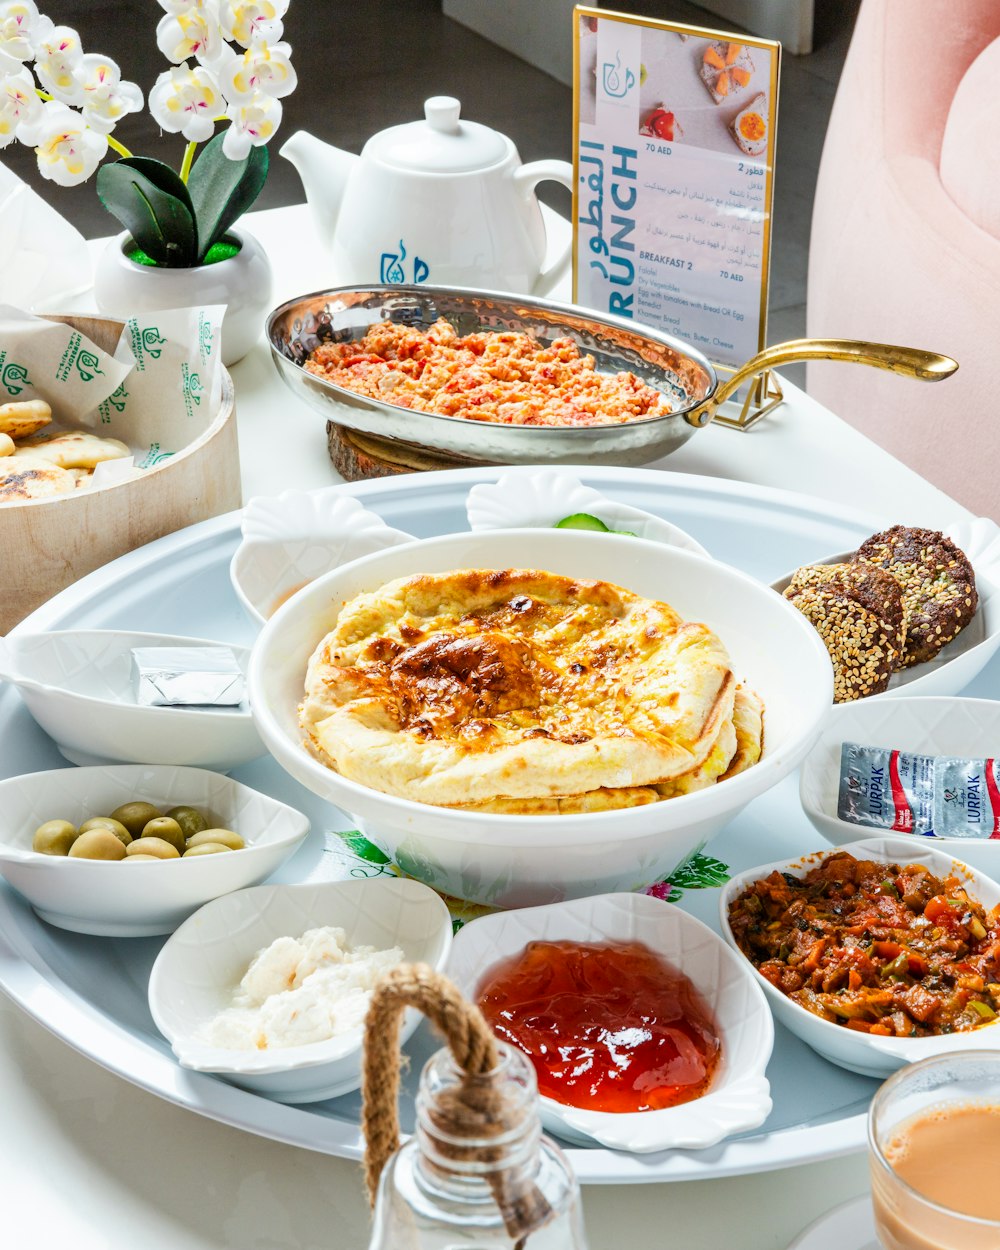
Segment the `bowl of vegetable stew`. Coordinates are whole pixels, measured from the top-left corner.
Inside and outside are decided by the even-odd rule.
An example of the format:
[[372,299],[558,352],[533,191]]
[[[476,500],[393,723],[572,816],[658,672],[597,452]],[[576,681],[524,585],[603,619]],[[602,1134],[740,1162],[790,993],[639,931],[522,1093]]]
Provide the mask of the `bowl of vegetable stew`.
[[777,1020],[828,1060],[863,1075],[883,1077],[907,1063],[955,1050],[1000,1048],[1000,884],[930,845],[926,839],[879,837],[751,869],[733,878],[721,893],[720,914],[723,937],[749,960]]

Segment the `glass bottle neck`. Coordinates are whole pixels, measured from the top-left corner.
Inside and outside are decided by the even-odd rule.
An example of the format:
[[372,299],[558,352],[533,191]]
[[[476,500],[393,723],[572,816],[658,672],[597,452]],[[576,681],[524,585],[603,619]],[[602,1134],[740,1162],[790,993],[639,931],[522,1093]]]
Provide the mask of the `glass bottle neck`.
[[415,1180],[430,1192],[470,1201],[500,1201],[504,1189],[520,1191],[529,1185],[539,1165],[541,1127],[533,1073],[523,1054],[503,1047],[497,1067],[483,1076],[471,1078],[460,1072],[448,1052],[442,1051],[431,1060],[423,1076],[416,1101],[418,1154]]
[[577,1184],[563,1155],[553,1143],[542,1137],[534,1069],[523,1053],[501,1045],[498,1066],[484,1076],[471,1078],[458,1070],[449,1052],[440,1050],[424,1068],[417,1097],[417,1132],[387,1163],[378,1194],[371,1250],[512,1250],[527,1243],[535,1250],[586,1250]]

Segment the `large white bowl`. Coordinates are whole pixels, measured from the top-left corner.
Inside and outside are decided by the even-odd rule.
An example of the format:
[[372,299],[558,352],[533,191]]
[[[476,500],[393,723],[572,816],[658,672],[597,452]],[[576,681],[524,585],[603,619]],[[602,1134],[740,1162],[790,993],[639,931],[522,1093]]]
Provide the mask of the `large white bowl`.
[[[295,596],[269,620],[254,646],[248,675],[252,712],[266,746],[295,779],[348,813],[359,828],[407,873],[457,897],[500,906],[525,906],[605,892],[635,890],[663,877],[700,848],[751,800],[770,788],[795,767],[815,740],[832,701],[832,671],[828,655],[816,632],[793,607],[762,584],[732,568],[694,554],[633,537],[569,530],[503,530],[430,539],[365,557],[328,574]],[[309,658],[348,600],[400,576],[457,569],[531,567],[573,577],[603,579],[648,597],[668,601],[687,619],[707,622],[728,646],[735,673],[760,693],[766,706],[764,756],[754,768],[703,791],[624,811],[534,817],[476,813],[418,804],[350,782],[316,760],[303,746],[297,718]]]
[[[131,685],[131,648],[144,647],[220,646],[219,641],[170,635],[107,630],[83,630],[11,635],[0,641],[0,676],[15,684],[37,724],[53,738],[62,756],[78,765],[125,762],[199,766],[226,772],[265,753],[246,704],[231,708],[143,706],[135,702]],[[245,672],[249,655],[248,648],[231,646],[238,664]]]
[[764,992],[776,1019],[823,1057],[843,1068],[868,1076],[884,1077],[906,1064],[954,1050],[1000,1049],[1000,1024],[993,1022],[968,1032],[932,1037],[914,1038],[880,1037],[856,1031],[821,1018],[792,1000],[766,980],[739,949],[728,920],[729,905],[747,886],[775,871],[801,877],[840,848],[859,858],[888,863],[926,865],[938,878],[954,874],[962,880],[970,895],[989,911],[1000,902],[1000,883],[935,848],[932,839],[878,837],[788,860],[754,867],[732,878],[720,893],[720,919],[723,936],[745,961]]
[[764,1074],[773,1046],[773,1026],[769,1008],[746,960],[731,951],[716,933],[675,905],[641,894],[612,894],[553,905],[498,913],[469,922],[457,933],[446,970],[466,996],[474,1001],[492,966],[521,952],[531,941],[642,942],[688,976],[711,1011],[722,1042],[721,1063],[709,1091],[696,1100],[663,1110],[617,1114],[576,1108],[541,1096],[542,1121],[548,1130],[575,1143],[594,1144],[641,1154],[674,1148],[706,1148],[735,1133],[747,1131],[762,1124],[771,1110],[770,1086]]
[[[171,932],[196,909],[213,898],[263,881],[287,859],[309,832],[309,820],[298,811],[225,776],[190,767],[125,765],[110,767],[69,768],[28,774],[0,781],[0,874],[27,899],[40,918],[66,930],[106,936],[144,936]],[[164,811],[181,804],[192,805],[211,817],[212,826],[233,829],[247,844],[239,851],[152,863],[93,860],[40,854],[30,850],[35,829],[46,820],[65,819],[77,825],[92,816],[105,815],[132,800],[145,800]]]
[[[199,1034],[216,1015],[231,1004],[232,996],[254,955],[280,936],[300,937],[306,930],[327,925],[344,928],[349,946],[368,945],[380,950],[400,946],[407,962],[422,962],[441,970],[451,946],[451,921],[442,898],[418,882],[386,876],[338,882],[260,887],[214,900],[185,922],[165,944],[153,966],[149,983],[149,1005],[155,1024],[168,1039],[182,1066],[193,1070],[216,1073],[237,1085],[281,1102],[300,1103],[335,1097],[359,1088],[363,1030],[359,1028],[327,1041],[265,1051],[245,1051],[216,1047],[199,1040]],[[405,1042],[420,1021],[417,1011],[406,1011],[400,1036]]]
[[[839,784],[842,743],[850,742],[936,756],[992,758],[1000,751],[1000,702],[994,700],[934,697],[862,700],[834,708],[814,748],[804,760],[800,778],[800,799],[805,813],[817,830],[833,844],[842,845],[878,836],[879,831],[870,826],[851,823],[838,817]],[[982,872],[1000,879],[1000,839],[991,838],[987,832],[982,838],[950,837],[919,838],[919,843],[966,862]]]

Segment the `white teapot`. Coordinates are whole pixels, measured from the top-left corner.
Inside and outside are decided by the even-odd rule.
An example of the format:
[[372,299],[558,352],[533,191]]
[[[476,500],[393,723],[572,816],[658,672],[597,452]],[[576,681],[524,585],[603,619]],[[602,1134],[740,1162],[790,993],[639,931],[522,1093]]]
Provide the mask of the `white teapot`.
[[369,139],[359,158],[300,130],[285,142],[280,153],[296,165],[322,236],[332,251],[334,280],[339,284],[416,283],[482,288],[545,295],[568,271],[571,248],[570,233],[559,255],[543,270],[546,248],[545,227],[534,187],[547,178],[573,188],[573,169],[567,161],[548,160],[522,165],[512,140],[481,124],[460,120],[460,101],[449,97],[434,97],[425,102],[425,120],[390,127]]

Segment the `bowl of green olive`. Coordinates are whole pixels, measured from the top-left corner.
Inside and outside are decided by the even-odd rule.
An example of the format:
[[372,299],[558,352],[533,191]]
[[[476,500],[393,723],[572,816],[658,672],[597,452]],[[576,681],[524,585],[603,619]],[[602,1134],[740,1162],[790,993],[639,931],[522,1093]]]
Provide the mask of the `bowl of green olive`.
[[198,768],[178,766],[122,765],[62,769],[0,780],[0,873],[29,903],[42,919],[64,929],[104,936],[142,936],[169,933],[208,900],[264,881],[298,848],[309,832],[309,821],[300,812],[226,776]]

